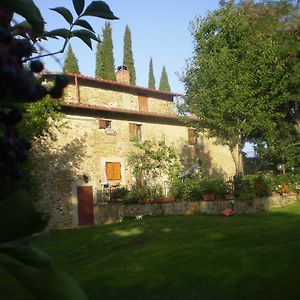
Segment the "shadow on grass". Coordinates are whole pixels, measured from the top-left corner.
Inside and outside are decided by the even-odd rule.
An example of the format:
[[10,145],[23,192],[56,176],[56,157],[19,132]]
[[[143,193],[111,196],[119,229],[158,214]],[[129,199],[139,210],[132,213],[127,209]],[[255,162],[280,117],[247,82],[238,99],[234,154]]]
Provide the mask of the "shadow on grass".
[[120,224],[100,226],[62,231],[34,239],[35,244],[45,250],[55,258],[56,265],[71,273],[83,287],[90,299],[300,299],[300,287],[298,283],[300,276],[300,202],[295,205],[268,213],[239,216],[235,215],[229,218],[218,216],[180,216],[148,217],[141,221],[127,220]]

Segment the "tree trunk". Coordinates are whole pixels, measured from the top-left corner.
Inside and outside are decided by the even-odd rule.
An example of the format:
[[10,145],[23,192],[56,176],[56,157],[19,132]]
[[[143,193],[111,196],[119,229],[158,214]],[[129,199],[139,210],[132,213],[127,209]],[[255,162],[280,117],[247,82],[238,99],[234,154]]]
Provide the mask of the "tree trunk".
[[244,175],[244,164],[243,160],[242,149],[241,144],[237,144],[236,146],[232,148],[230,146],[230,151],[234,162],[236,171],[236,175]]

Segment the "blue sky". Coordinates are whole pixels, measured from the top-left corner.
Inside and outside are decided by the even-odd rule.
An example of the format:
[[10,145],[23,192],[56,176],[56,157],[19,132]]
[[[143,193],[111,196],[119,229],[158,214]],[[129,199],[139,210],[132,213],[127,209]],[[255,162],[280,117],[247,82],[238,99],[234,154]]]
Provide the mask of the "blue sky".
[[[201,1],[191,0],[137,1],[139,0],[117,1],[111,1],[107,0],[106,2],[114,13],[121,19],[111,22],[114,48],[115,67],[121,65],[123,60],[123,40],[126,23],[130,28],[132,37],[132,46],[137,78],[137,85],[147,87],[148,83],[149,61],[151,56],[153,58],[154,72],[156,83],[158,87],[163,64],[166,68],[171,88],[174,92],[184,93],[184,86],[180,81],[178,76],[184,69],[186,59],[192,56],[193,48],[193,41],[189,29],[189,25],[196,15],[206,16],[208,12],[218,8],[219,0]],[[64,5],[72,11],[72,0],[53,0],[49,1],[39,0],[34,1],[39,6],[47,24],[45,29],[50,30],[61,27],[68,27],[66,21],[56,13],[48,9]],[[78,60],[81,73],[88,76],[94,76],[95,68],[95,63],[96,43],[93,44],[93,52],[84,43],[79,40],[74,38],[71,42],[72,47]],[[58,55],[57,57],[61,64],[57,63],[53,58],[49,57],[45,60],[47,71],[61,71],[65,55]],[[97,34],[101,33],[105,20],[91,17],[87,19],[89,20]],[[64,41],[50,40],[46,45],[47,51],[55,51],[61,48]],[[86,5],[92,1],[86,0]]]

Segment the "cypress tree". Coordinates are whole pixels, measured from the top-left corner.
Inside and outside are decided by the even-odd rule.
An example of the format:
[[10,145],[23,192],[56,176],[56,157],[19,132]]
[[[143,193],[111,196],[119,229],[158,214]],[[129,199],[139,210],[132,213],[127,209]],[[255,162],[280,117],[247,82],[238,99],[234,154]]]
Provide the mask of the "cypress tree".
[[149,67],[149,76],[148,87],[154,89],[155,89],[155,79],[153,69],[153,63],[152,58],[150,58]]
[[[96,60],[95,77],[98,78],[103,78],[103,58],[102,47],[102,43],[98,42],[97,44],[96,53]],[[98,35],[99,40],[100,39],[100,35]]]
[[109,22],[106,22],[105,25],[103,32],[102,47],[101,45],[102,50],[103,66],[103,74],[102,78],[104,79],[116,81],[115,70],[113,52],[112,30],[111,26]]
[[131,32],[128,25],[126,25],[124,37],[123,59],[123,65],[127,67],[130,74],[130,84],[132,85],[136,85],[136,74],[134,64],[132,48]]
[[165,66],[163,66],[160,80],[159,89],[159,90],[164,91],[169,91],[171,90],[170,87],[168,80],[168,77]]
[[70,44],[69,45],[67,52],[66,58],[64,62],[64,64],[63,71],[67,73],[81,74],[80,73],[79,68],[78,61],[74,53]]

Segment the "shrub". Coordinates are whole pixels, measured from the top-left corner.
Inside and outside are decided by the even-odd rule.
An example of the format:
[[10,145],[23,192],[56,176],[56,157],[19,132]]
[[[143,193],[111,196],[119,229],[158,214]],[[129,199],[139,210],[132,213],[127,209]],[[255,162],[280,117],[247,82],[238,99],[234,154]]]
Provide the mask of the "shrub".
[[170,190],[171,196],[175,197],[177,200],[186,201],[197,201],[201,200],[203,194],[202,189],[201,179],[200,176],[196,174],[192,176],[184,179],[184,180],[177,178],[176,178],[172,180]]
[[203,194],[214,194],[220,197],[224,197],[227,192],[228,188],[226,182],[221,178],[216,177],[214,178],[203,178],[201,182]]
[[276,192],[282,193],[283,192],[282,188],[285,182],[286,183],[287,183],[289,190],[293,192],[297,192],[296,186],[300,183],[300,174],[286,173],[285,174],[281,174],[273,177],[272,180],[272,189],[275,193]]
[[143,198],[155,198],[162,197],[163,195],[163,191],[162,187],[158,185],[156,186],[151,186],[151,187],[144,185],[137,184],[132,186],[131,190],[126,194],[124,198],[124,202],[131,203],[136,203],[140,202]]
[[127,195],[129,192],[129,190],[127,188],[123,187],[115,189],[111,193],[111,200],[115,201],[116,200],[121,200],[125,199]]
[[262,174],[254,174],[256,175],[238,176],[234,176],[233,182],[234,186],[234,195],[243,200],[249,200],[255,197],[255,196],[259,197],[263,197],[270,196],[272,193],[272,180],[266,176]]

